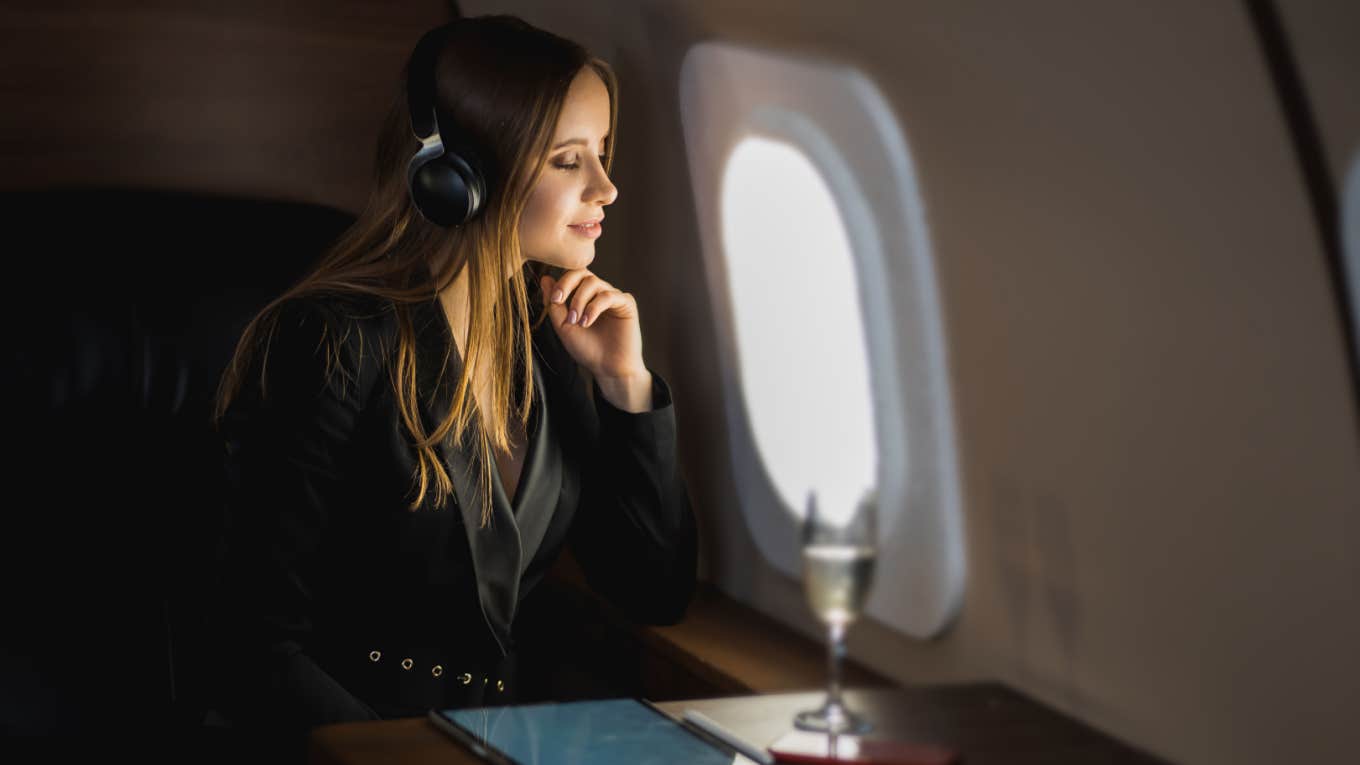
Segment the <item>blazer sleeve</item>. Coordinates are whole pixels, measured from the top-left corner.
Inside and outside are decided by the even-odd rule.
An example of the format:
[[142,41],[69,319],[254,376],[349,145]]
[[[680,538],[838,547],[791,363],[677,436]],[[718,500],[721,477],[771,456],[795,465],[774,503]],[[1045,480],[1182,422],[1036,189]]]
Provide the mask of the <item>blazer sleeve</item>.
[[681,621],[695,592],[697,561],[697,529],[688,494],[678,468],[675,415],[669,385],[653,372],[653,410],[633,414],[614,407],[592,384],[595,422],[583,469],[581,499],[569,536],[570,547],[591,586],[640,624],[673,624]]
[[349,331],[335,309],[308,299],[283,303],[264,361],[265,376],[261,385],[259,353],[224,418],[228,534],[216,610],[224,712],[240,726],[298,731],[327,722],[376,719],[380,716],[328,675],[308,654],[314,599],[322,585],[322,540],[344,490],[344,459],[362,407],[363,393],[362,337]]

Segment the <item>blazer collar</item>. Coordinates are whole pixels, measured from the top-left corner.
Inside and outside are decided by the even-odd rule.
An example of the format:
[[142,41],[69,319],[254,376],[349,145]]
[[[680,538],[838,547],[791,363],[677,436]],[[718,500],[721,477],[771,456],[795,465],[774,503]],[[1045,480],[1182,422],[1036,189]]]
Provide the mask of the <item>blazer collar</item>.
[[[436,447],[453,483],[454,494],[462,519],[483,616],[504,655],[512,649],[511,626],[518,601],[519,584],[549,525],[561,484],[561,455],[551,442],[542,362],[535,344],[535,413],[530,419],[530,442],[515,507],[511,507],[493,465],[492,507],[488,526],[481,527],[482,487],[474,434],[481,423],[476,412],[460,443],[450,437]],[[422,417],[429,433],[448,411],[462,368],[443,309],[437,299],[413,306],[412,319],[416,334],[418,368],[417,377]]]
[[518,575],[522,577],[531,564],[548,529],[558,502],[562,484],[562,457],[557,441],[551,408],[545,405],[547,391],[541,358],[536,358],[533,371],[535,382],[535,400],[527,427],[528,443],[516,493],[512,504],[503,486],[498,471],[493,471],[493,502],[508,509],[517,527],[521,546],[521,558]]

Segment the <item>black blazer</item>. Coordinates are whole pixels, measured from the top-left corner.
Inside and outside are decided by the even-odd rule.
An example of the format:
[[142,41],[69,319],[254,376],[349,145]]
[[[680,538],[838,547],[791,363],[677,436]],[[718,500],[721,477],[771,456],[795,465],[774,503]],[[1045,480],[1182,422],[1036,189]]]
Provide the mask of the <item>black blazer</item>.
[[[472,441],[440,446],[456,494],[443,510],[434,509],[429,496],[418,510],[409,510],[418,464],[391,385],[398,316],[391,303],[368,297],[326,295],[292,299],[283,306],[269,349],[262,397],[259,355],[223,420],[229,528],[220,587],[210,613],[219,640],[220,710],[238,726],[299,731],[321,723],[424,714],[425,709],[503,703],[515,698],[515,610],[568,543],[593,587],[639,623],[679,622],[694,592],[696,569],[696,524],[677,465],[675,419],[668,385],[654,372],[654,410],[633,414],[617,409],[590,387],[546,321],[533,334],[538,391],[528,429],[530,444],[513,508],[496,476],[492,524],[483,529]],[[447,410],[460,368],[455,351],[441,380],[451,330],[434,299],[409,310],[417,340],[422,417],[428,434]]]

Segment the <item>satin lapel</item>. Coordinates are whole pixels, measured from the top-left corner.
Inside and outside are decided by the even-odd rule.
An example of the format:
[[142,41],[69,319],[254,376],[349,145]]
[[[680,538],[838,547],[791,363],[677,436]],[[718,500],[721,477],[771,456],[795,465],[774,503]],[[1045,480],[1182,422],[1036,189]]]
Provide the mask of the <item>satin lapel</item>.
[[[467,551],[471,555],[483,617],[504,654],[510,645],[510,625],[517,601],[522,556],[518,528],[509,508],[503,502],[493,502],[491,519],[486,527],[481,526],[482,497],[473,427],[469,427],[460,443],[454,443],[451,438],[440,444],[438,450],[449,473],[466,533]],[[448,323],[437,299],[414,307],[412,312],[418,347],[418,384],[425,427],[431,432],[448,411],[462,369],[460,360],[452,347]],[[440,361],[446,358],[446,348],[450,348],[441,380]],[[473,426],[479,425],[474,414]]]
[[518,509],[515,515],[522,547],[521,576],[526,571],[536,554],[557,507],[562,483],[562,456],[555,435],[551,409],[546,403],[549,396],[545,381],[549,378],[543,371],[542,356],[536,352],[534,370],[536,390],[536,419],[532,442],[524,467],[526,478],[515,499]]

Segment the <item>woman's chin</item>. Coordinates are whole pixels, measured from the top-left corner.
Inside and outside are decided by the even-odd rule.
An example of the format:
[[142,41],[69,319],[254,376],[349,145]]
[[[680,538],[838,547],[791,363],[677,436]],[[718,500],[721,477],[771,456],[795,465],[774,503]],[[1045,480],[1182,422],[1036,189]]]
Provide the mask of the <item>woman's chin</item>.
[[595,255],[593,244],[587,248],[582,248],[573,253],[564,253],[557,264],[565,270],[574,270],[588,267],[593,262]]
[[588,267],[593,261],[595,256],[593,243],[584,247],[578,247],[545,255],[529,256],[524,259],[565,270],[575,270]]

